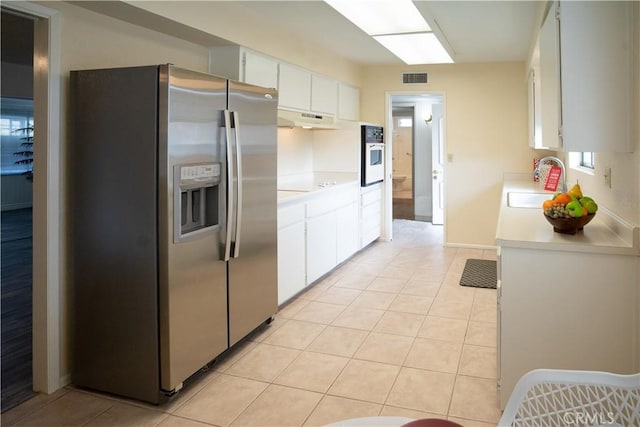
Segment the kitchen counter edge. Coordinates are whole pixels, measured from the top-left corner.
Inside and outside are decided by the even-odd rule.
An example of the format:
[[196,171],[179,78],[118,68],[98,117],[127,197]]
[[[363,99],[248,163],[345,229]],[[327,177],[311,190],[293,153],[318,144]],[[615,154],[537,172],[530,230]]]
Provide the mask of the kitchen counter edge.
[[[500,209],[496,232],[496,245],[505,247],[539,249],[603,254],[640,256],[640,229],[636,226],[628,223],[601,205],[595,218],[582,230],[573,235],[558,233],[554,232],[552,225],[545,219],[541,208],[524,208],[508,207],[507,202],[507,193],[512,192],[528,192],[537,193],[544,192],[539,184],[528,179],[505,177],[503,185]],[[550,199],[554,193],[549,192]]]

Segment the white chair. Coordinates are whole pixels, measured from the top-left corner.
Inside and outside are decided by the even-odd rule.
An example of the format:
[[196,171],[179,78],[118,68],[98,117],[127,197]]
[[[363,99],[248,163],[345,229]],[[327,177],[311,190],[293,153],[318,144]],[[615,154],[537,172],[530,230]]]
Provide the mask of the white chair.
[[632,375],[621,375],[603,372],[588,371],[539,369],[531,371],[520,378],[509,399],[499,423],[499,427],[516,426],[520,427],[593,426],[640,426],[640,373]]

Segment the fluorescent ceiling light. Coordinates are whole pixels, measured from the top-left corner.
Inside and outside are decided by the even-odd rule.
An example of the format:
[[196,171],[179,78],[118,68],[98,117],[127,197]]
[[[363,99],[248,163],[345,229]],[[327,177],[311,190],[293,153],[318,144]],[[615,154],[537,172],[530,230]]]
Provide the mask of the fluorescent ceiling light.
[[328,4],[406,63],[410,65],[417,64],[452,63],[452,59],[436,37],[422,15],[415,6],[412,0],[323,0]]
[[415,6],[412,0],[326,0],[324,1],[369,35],[393,34],[402,33],[431,31],[431,29]]
[[433,33],[419,33],[415,34],[399,34],[375,36],[373,38],[385,47],[406,63],[410,65],[419,64],[452,63],[452,59],[437,39]]

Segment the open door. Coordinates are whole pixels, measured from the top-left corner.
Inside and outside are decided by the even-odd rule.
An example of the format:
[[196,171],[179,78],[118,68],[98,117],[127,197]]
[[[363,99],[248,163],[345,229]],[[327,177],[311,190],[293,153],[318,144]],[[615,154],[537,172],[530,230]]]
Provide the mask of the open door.
[[435,113],[436,109],[434,104],[434,120],[435,126],[433,126],[432,173],[432,224],[437,225],[442,225],[444,220],[444,120],[441,114],[437,117]]

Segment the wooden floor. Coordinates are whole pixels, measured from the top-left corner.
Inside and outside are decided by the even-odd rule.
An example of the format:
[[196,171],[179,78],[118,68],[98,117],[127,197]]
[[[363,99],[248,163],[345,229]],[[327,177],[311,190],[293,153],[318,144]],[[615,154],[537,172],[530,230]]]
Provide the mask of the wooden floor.
[[1,303],[1,411],[4,412],[33,396],[32,387],[32,211],[30,208],[1,212],[1,279],[0,283]]
[[413,220],[415,219],[414,206],[414,199],[410,198],[397,198],[393,197],[393,219],[404,219]]

